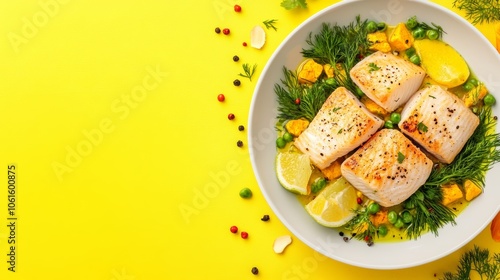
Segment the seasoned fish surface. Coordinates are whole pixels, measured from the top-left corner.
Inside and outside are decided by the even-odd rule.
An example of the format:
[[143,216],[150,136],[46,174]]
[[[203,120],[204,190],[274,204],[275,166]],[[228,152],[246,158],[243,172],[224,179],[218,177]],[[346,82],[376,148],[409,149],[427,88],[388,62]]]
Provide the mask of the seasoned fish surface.
[[425,76],[425,71],[420,67],[390,53],[376,52],[367,57],[354,66],[350,71],[350,75],[352,79],[365,94],[376,103],[387,111],[393,111],[404,104],[419,88]]
[[309,125],[300,135],[295,141],[294,144],[298,149],[309,156],[313,164],[321,169],[328,167],[331,163],[340,157],[345,155],[359,146],[373,135],[384,123],[381,119],[369,112],[363,104],[349,91],[343,87],[339,87],[329,96],[315,117]]
[[399,131],[394,129],[382,129],[374,135],[360,148],[343,162],[341,166],[342,176],[346,178],[353,186],[369,198],[377,202],[381,205],[387,207],[399,204],[412,195],[419,187],[423,185],[429,176],[433,165],[432,161],[417,147]]
[[401,113],[401,120],[398,125],[403,133],[413,139],[442,162],[447,163],[451,163],[473,133],[479,124],[479,119],[457,96],[438,86],[433,85],[419,90],[407,103]]

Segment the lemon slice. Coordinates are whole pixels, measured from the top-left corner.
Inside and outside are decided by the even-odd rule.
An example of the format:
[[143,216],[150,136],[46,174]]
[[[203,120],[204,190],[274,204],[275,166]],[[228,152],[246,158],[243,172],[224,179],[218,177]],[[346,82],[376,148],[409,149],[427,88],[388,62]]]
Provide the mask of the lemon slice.
[[306,155],[301,153],[291,152],[289,153],[285,152],[283,153],[278,153],[276,159],[276,171],[278,180],[283,187],[288,190],[295,193],[303,195],[308,195],[310,192],[310,186],[308,186],[309,179],[312,173],[311,163],[309,157]]
[[345,224],[353,218],[357,214],[353,211],[358,208],[356,190],[352,185],[342,177],[338,179],[328,183],[322,191],[310,202],[305,207],[306,211],[320,224],[327,227],[339,227]]
[[468,79],[470,72],[468,65],[460,54],[451,46],[439,40],[421,39],[423,40],[415,40],[414,46],[421,59],[421,66],[432,79],[442,85],[451,88],[461,85]]

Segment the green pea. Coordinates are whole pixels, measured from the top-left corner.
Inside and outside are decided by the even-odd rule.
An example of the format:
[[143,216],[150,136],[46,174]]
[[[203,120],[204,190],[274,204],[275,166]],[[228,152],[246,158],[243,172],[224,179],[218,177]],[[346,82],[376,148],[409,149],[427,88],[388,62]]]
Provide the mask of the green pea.
[[383,237],[387,235],[388,231],[388,229],[386,225],[380,225],[378,228],[378,234]]
[[495,98],[492,94],[488,93],[489,94],[486,94],[483,100],[484,104],[487,106],[491,106],[495,104],[496,103],[496,99]]
[[402,219],[404,223],[410,223],[413,219],[413,217],[409,211],[404,211],[401,216],[402,216]]
[[287,143],[283,137],[278,137],[276,140],[276,146],[281,149],[285,147]]
[[372,203],[368,205],[367,210],[369,214],[376,214],[380,209],[380,205],[378,203],[374,202],[372,202]]
[[321,178],[317,178],[312,184],[311,187],[311,191],[312,193],[316,193],[323,189],[326,186],[327,182],[326,178],[323,177],[319,177]]
[[293,135],[288,132],[286,132],[283,134],[283,138],[287,143],[293,141]]
[[404,226],[404,223],[401,217],[399,217],[395,223],[394,222],[394,226],[397,228],[400,228]]
[[372,33],[376,31],[377,31],[378,28],[377,23],[376,23],[373,21],[369,21],[366,26],[366,30],[368,33]]
[[474,88],[474,84],[469,81],[467,82],[463,85],[464,90],[469,91],[470,91]]
[[416,17],[412,17],[408,19],[406,23],[407,28],[411,30],[415,28],[418,24],[418,20],[417,22]]
[[393,124],[397,124],[401,121],[401,117],[400,113],[394,112],[393,112],[390,117],[390,119]]
[[387,27],[387,24],[383,22],[379,22],[378,24],[377,22],[378,31],[385,31]]
[[415,205],[413,201],[409,200],[404,203],[404,208],[407,209],[414,209],[415,207]]
[[397,221],[399,216],[398,216],[397,212],[393,211],[390,211],[388,214],[388,220],[391,224],[395,224]]
[[416,54],[412,55],[410,58],[410,62],[411,62],[416,65],[420,65],[421,62],[420,57]]
[[426,35],[430,40],[434,40],[438,39],[439,35],[439,34],[436,30],[430,29],[426,31]]
[[422,39],[425,38],[426,34],[426,32],[423,28],[419,27],[416,28],[416,29],[412,31],[412,34],[414,38],[418,40],[418,39]]
[[478,86],[479,84],[479,83],[477,79],[472,78],[468,81],[471,83],[475,86]]
[[385,128],[392,129],[394,128],[394,125],[392,121],[391,120],[387,120],[386,122],[385,120],[384,126]]
[[242,189],[241,189],[239,193],[240,197],[245,198],[251,198],[252,196],[252,191],[248,188],[244,188]]
[[337,84],[336,80],[334,78],[330,77],[331,78],[326,79],[326,81],[325,81],[327,85],[336,86]]
[[405,51],[405,54],[408,56],[406,57],[410,57],[416,54],[416,51],[414,47],[411,47]]

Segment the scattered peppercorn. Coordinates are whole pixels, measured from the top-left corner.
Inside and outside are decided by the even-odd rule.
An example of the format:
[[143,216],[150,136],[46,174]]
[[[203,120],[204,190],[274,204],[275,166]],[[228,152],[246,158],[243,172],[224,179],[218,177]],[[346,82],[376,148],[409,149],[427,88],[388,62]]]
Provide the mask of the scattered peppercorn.
[[217,28],[216,26],[215,31],[218,35],[221,31],[222,30],[218,27]]
[[236,54],[234,57],[233,55],[233,61],[237,62],[238,60],[239,62],[239,58]]
[[243,125],[239,125],[238,128],[239,131],[244,131],[244,129],[245,129]]
[[367,241],[367,245],[370,247],[374,245],[374,242],[373,241],[369,241],[368,243]]
[[231,120],[235,119],[235,115],[233,113],[229,113],[231,114],[228,114],[228,119]]
[[234,6],[234,11],[237,12],[241,12],[241,6],[237,5]]
[[248,237],[248,233],[244,231],[242,233],[241,231],[241,236],[243,239],[247,239]]
[[230,230],[232,233],[237,233],[238,232],[238,228],[236,226],[232,226],[231,225]]
[[260,219],[263,221],[269,221],[270,220],[270,216],[266,214],[267,215],[265,215]]
[[349,238],[345,236],[344,235],[343,240],[344,242],[348,242],[349,240]]
[[219,102],[223,102],[225,99],[225,98],[224,94],[219,94],[217,97],[217,98]]
[[222,31],[224,35],[229,35],[230,33],[230,32],[229,28],[224,28]]
[[244,41],[242,45],[245,47],[247,46],[247,43],[245,42]]
[[259,271],[257,267],[253,267],[251,270],[252,274],[256,275],[260,272]]
[[297,105],[300,105],[301,101],[300,98],[298,98],[295,100],[295,104]]
[[357,204],[361,205],[362,203],[363,202],[361,197],[357,197]]
[[238,140],[237,142],[237,146],[239,147],[243,147],[243,143],[242,140]]
[[239,79],[235,79],[233,82],[233,85],[238,86],[242,85],[241,84],[240,80]]
[[344,236],[344,232],[342,231],[340,231],[339,234],[342,238]]

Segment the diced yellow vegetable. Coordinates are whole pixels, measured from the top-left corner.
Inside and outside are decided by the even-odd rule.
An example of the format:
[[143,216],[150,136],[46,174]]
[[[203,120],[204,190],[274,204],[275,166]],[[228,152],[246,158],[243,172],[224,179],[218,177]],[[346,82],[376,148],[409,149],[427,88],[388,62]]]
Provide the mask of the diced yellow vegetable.
[[399,23],[395,28],[391,34],[389,38],[389,43],[392,48],[397,51],[402,51],[406,50],[412,46],[414,41],[414,38],[410,31],[406,27],[405,23]]
[[458,185],[456,184],[448,184],[450,185],[446,185],[442,186],[443,197],[442,202],[443,205],[448,205],[453,202],[454,202],[463,197],[463,195],[462,191]]
[[335,72],[333,67],[329,64],[325,64],[323,67],[325,73],[328,78],[331,78],[335,76]]
[[467,201],[471,201],[482,193],[482,189],[470,180],[467,180],[464,182],[465,198]]
[[370,216],[370,219],[372,223],[375,227],[378,227],[380,225],[389,223],[388,222],[388,210],[383,210],[379,211],[375,214]]
[[476,87],[463,96],[463,100],[466,106],[469,107],[476,105],[478,101],[483,99],[484,97],[488,92],[487,88],[482,84]]
[[308,127],[309,123],[309,121],[304,119],[299,119],[295,120],[292,120],[288,121],[285,125],[286,130],[291,134],[296,137],[297,137]]
[[374,102],[374,101],[369,98],[365,96],[364,95],[361,99],[361,101],[371,113],[382,116],[383,115],[387,115],[388,113],[387,111]]
[[339,178],[341,175],[341,161],[339,160],[335,160],[330,166],[326,168],[321,170],[321,171],[326,178],[331,181],[332,180]]
[[304,83],[312,83],[316,82],[320,75],[322,74],[323,70],[323,65],[317,63],[312,59],[307,59],[299,66],[298,73],[298,78],[299,82]]
[[386,52],[390,52],[391,50],[391,45],[389,44],[387,36],[385,32],[379,31],[378,32],[370,33],[367,35],[367,39],[370,43],[370,47],[369,48],[370,50]]

